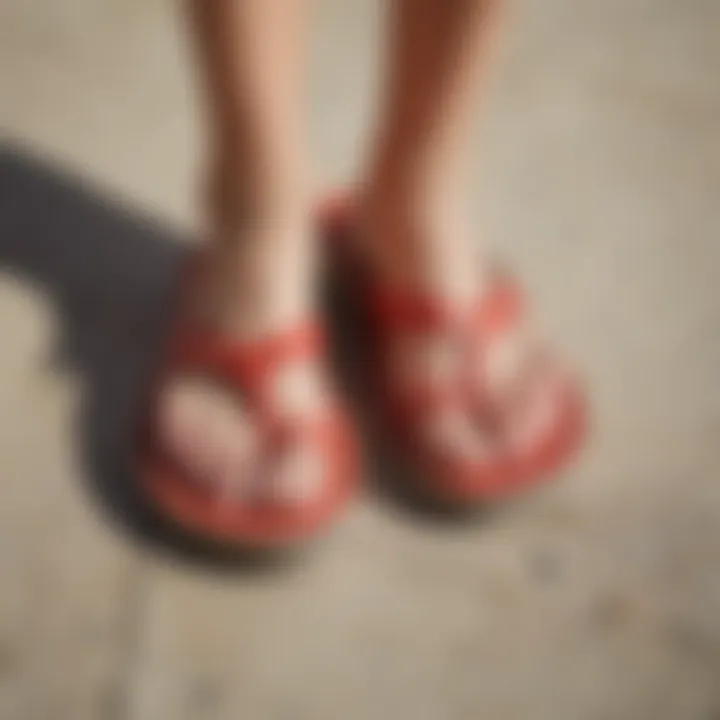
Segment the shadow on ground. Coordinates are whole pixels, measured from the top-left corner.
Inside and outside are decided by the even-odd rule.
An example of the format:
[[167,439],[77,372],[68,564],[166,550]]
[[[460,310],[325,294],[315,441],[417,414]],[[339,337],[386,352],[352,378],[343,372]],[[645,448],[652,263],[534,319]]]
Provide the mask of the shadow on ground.
[[60,324],[59,340],[53,355],[54,367],[78,374],[84,389],[77,427],[84,479],[93,495],[125,531],[145,545],[206,566],[255,566],[251,559],[194,541],[166,524],[144,500],[132,467],[132,438],[143,389],[147,384],[163,333],[172,288],[188,245],[180,236],[104,194],[83,179],[55,167],[23,149],[0,144],[0,269],[36,286],[52,303]]
[[[84,389],[78,424],[79,448],[84,465],[86,481],[92,493],[128,533],[144,543],[208,566],[267,567],[266,558],[242,555],[199,543],[170,527],[149,507],[140,491],[132,464],[132,430],[141,408],[141,393],[150,376],[166,323],[172,288],[188,246],[184,238],[96,189],[93,184],[18,147],[0,143],[0,268],[37,287],[52,301],[61,327],[55,359],[56,367],[79,374]],[[438,511],[406,493],[399,474],[375,450],[372,475],[384,481],[375,488],[397,508],[410,506],[431,520],[459,519],[455,514]],[[339,308],[334,321],[338,361],[351,379],[355,346],[363,340],[353,335],[354,322]]]

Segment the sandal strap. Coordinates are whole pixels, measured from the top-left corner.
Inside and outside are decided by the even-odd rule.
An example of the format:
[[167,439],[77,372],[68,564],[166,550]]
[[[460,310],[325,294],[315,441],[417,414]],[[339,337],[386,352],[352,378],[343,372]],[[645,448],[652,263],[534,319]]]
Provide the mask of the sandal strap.
[[231,339],[205,327],[185,322],[178,326],[170,340],[169,362],[173,372],[182,371],[206,375],[244,393],[251,400],[262,398],[265,389],[280,366],[290,363],[319,358],[323,352],[324,340],[322,330],[316,322],[308,321],[281,332],[268,335],[254,341],[239,341]]
[[394,420],[409,430],[424,424],[429,416],[437,414],[461,402],[462,395],[456,386],[444,386],[436,388],[415,388],[401,395],[396,392],[389,397],[387,407]]
[[484,368],[478,373],[477,362],[484,363],[483,359],[502,339],[518,331],[524,321],[527,311],[524,293],[512,276],[502,273],[494,276],[491,286],[478,301],[475,308],[470,345],[471,349],[470,384],[474,389],[473,394],[481,399],[481,404],[494,418],[494,411],[486,409],[495,406],[486,404],[491,392],[487,373]]
[[520,323],[526,311],[523,294],[518,286],[508,276],[496,276],[491,282],[490,288],[483,295],[477,303],[473,313],[472,323],[474,331],[480,336],[480,343],[490,343],[499,335],[506,333],[517,327]]
[[[370,300],[372,304],[370,308],[375,326],[379,334],[381,347],[398,335],[409,337],[431,334],[446,338],[449,343],[459,343],[462,336],[463,319],[458,311],[449,304],[440,302],[429,294],[414,292],[383,286],[375,286]],[[396,424],[412,434],[412,429],[422,423],[428,416],[442,411],[450,405],[454,405],[461,401],[461,388],[457,379],[415,384],[406,387],[394,380],[389,370],[383,370],[381,388],[388,412],[392,415]],[[386,361],[381,357],[381,365]]]
[[432,333],[454,335],[459,331],[462,325],[462,318],[455,308],[426,294],[403,291],[392,288],[383,287],[375,289],[372,301],[372,310],[375,320],[382,331],[391,333],[400,332],[404,334],[419,334]]

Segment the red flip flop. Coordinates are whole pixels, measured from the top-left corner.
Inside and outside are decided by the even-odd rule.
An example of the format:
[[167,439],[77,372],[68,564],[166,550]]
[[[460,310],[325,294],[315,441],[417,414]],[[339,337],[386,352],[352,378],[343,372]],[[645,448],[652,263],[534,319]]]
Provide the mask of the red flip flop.
[[372,388],[372,412],[395,456],[425,496],[445,506],[466,506],[505,494],[518,483],[518,468],[512,455],[499,442],[490,446],[478,457],[471,459],[449,446],[441,447],[428,441],[425,431],[428,419],[453,409],[472,420],[474,410],[460,374],[453,380],[437,386],[399,388],[390,369],[388,349],[392,347],[394,338],[433,335],[444,338],[451,344],[461,347],[464,331],[463,319],[426,296],[404,294],[386,287],[365,285],[363,290],[356,286],[356,293],[366,298],[365,323],[370,329],[366,360],[368,382]]
[[[517,472],[518,485],[527,486],[535,484],[559,471],[568,463],[581,447],[587,432],[587,402],[579,382],[568,373],[564,373],[561,383],[554,383],[555,390],[553,400],[555,421],[547,426],[544,432],[538,433],[519,451],[516,447],[512,452]],[[507,334],[516,332],[525,319],[527,312],[522,294],[515,283],[507,277],[498,279],[479,301],[470,329],[470,356],[472,366],[469,371],[475,376],[471,386],[475,391],[476,413],[478,417],[491,423],[501,437],[505,434],[497,414],[493,410],[487,393],[477,390],[477,360]]]
[[[365,305],[364,322],[371,326],[370,343],[383,348],[385,333],[416,331],[447,331],[460,334],[469,348],[494,342],[503,334],[517,327],[526,313],[525,298],[517,283],[505,273],[495,273],[488,289],[484,294],[472,319],[451,319],[429,298],[399,298],[386,288],[379,288],[367,266],[353,249],[352,226],[352,202],[349,196],[337,195],[321,203],[318,218],[328,243],[329,273],[342,279],[337,283],[352,303]],[[490,423],[504,448],[481,467],[455,474],[443,471],[442,463],[424,463],[432,468],[425,481],[439,497],[468,502],[484,501],[507,495],[539,482],[562,468],[581,446],[586,430],[586,402],[578,385],[569,380],[561,389],[556,423],[522,451],[507,445],[488,411],[487,398],[475,391],[465,377],[454,391],[473,404],[473,414],[483,423]],[[387,407],[395,404],[391,387],[380,388],[379,413],[402,418],[402,413],[387,414]],[[433,402],[409,404],[405,412],[411,415],[433,410]],[[370,367],[379,368],[383,365],[375,358]],[[477,355],[469,352],[468,356],[474,363]],[[422,457],[416,446],[411,452]]]
[[465,378],[458,374],[457,381],[442,387],[417,387],[400,391],[388,370],[388,340],[399,335],[406,337],[431,333],[448,338],[459,345],[464,343],[464,320],[429,297],[404,293],[378,283],[371,270],[355,250],[350,221],[350,204],[341,198],[332,200],[321,208],[319,219],[328,243],[327,264],[333,286],[343,292],[338,304],[352,308],[350,313],[359,327],[364,341],[359,349],[365,401],[374,426],[392,460],[423,498],[443,507],[464,507],[505,494],[517,483],[517,471],[512,457],[499,446],[477,460],[464,459],[448,448],[444,451],[434,444],[428,444],[422,427],[427,418],[454,405],[471,415],[475,411],[463,386]]
[[320,488],[309,500],[277,500],[261,492],[236,498],[221,497],[204,483],[200,482],[167,451],[158,435],[153,412],[149,414],[142,435],[139,461],[142,485],[159,510],[177,524],[199,536],[238,546],[262,549],[289,545],[315,534],[330,523],[347,503],[357,484],[358,454],[350,424],[345,415],[331,402],[314,421],[291,422],[274,414],[270,397],[272,381],[277,372],[288,363],[320,361],[323,353],[322,335],[317,325],[311,322],[251,343],[235,342],[181,320],[171,333],[165,366],[160,378],[183,373],[206,377],[240,396],[262,439],[262,460],[258,459],[258,486],[262,488],[262,474],[271,474],[273,462],[295,443],[313,443],[323,461],[324,472]]

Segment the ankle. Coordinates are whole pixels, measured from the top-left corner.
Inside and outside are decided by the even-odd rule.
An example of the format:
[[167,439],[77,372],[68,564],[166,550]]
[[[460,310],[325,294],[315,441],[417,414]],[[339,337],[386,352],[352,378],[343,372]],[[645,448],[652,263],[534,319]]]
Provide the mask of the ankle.
[[428,187],[374,183],[365,186],[359,195],[355,220],[364,250],[382,273],[392,282],[434,290],[444,294],[457,291],[465,294],[474,283],[470,270],[474,268],[471,234],[463,226],[466,214],[460,209],[459,194],[446,191],[447,185],[431,191]]
[[313,233],[309,195],[299,183],[286,183],[283,188],[259,182],[229,155],[211,169],[206,196],[206,247],[204,267],[196,287],[194,307],[204,319],[220,330],[245,337],[264,333],[304,319],[310,310],[311,277],[314,271]]
[[259,232],[269,234],[272,228],[276,236],[290,236],[293,230],[306,225],[311,214],[311,200],[307,182],[296,180],[273,181],[261,180],[248,173],[222,166],[211,171],[206,188],[204,213],[208,227],[208,234],[225,237],[229,243],[235,237],[240,237],[250,228],[257,228]]
[[247,338],[278,330],[306,319],[312,308],[312,276],[314,271],[309,233],[298,230],[287,236],[279,236],[275,230],[270,231],[248,228],[237,232],[232,243],[210,239],[205,250],[202,272],[198,275],[193,304],[203,320],[220,330],[239,337]]

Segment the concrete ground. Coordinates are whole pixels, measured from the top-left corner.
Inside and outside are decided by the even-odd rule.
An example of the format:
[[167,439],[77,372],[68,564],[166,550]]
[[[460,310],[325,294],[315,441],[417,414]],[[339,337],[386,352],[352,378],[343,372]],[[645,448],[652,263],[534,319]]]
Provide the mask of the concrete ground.
[[[369,496],[303,566],[272,578],[212,570],[138,538],[87,451],[113,442],[107,397],[124,397],[132,363],[179,255],[172,229],[192,221],[193,168],[199,149],[191,76],[174,3],[169,0],[0,0],[0,127],[6,139],[25,143],[0,150],[0,685],[0,718],[10,720],[377,720],[717,720],[720,716],[720,253],[720,4],[715,0],[523,0],[495,75],[475,148],[479,227],[515,263],[537,297],[540,311],[589,379],[596,425],[592,442],[579,464],[560,482],[475,524],[455,528],[427,522]],[[329,184],[348,176],[368,121],[378,39],[376,2],[328,0],[321,5],[312,71],[313,132],[320,177]],[[50,176],[26,159],[41,151],[64,169]],[[79,170],[87,178],[80,190],[67,179]],[[157,226],[132,219],[137,214],[159,218]]]

